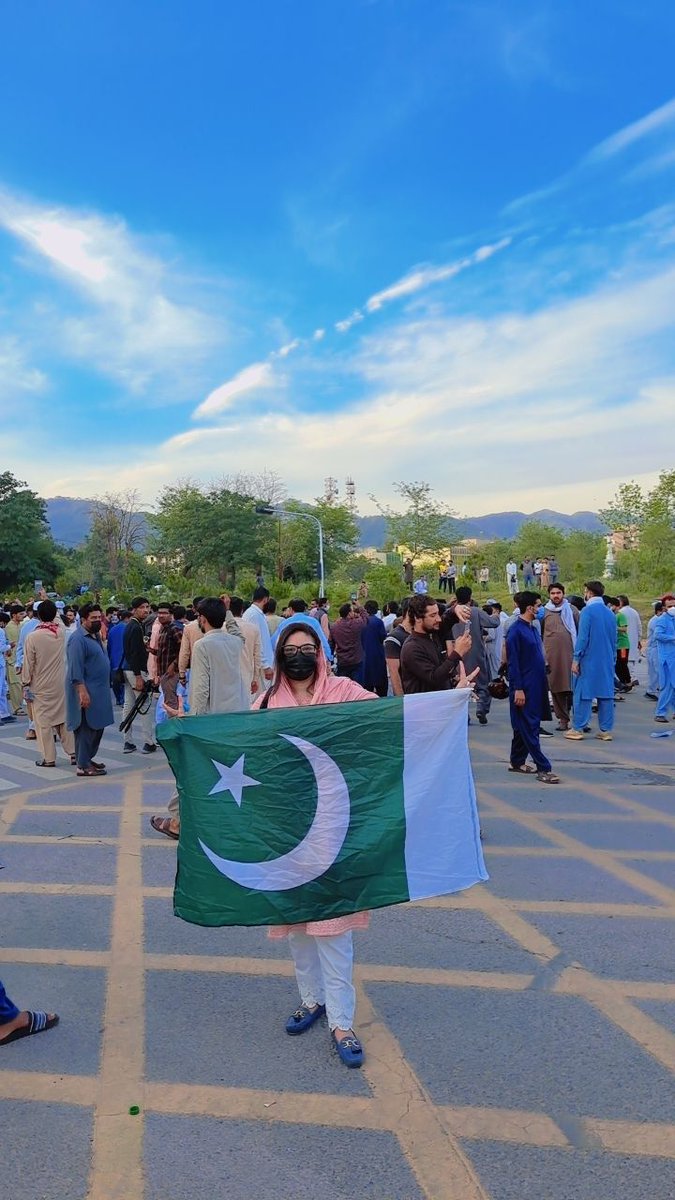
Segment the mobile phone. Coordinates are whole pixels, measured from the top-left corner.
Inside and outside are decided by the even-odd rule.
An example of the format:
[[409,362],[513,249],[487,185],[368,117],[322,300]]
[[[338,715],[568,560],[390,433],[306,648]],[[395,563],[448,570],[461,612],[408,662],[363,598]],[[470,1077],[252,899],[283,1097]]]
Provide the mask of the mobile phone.
[[357,600],[357,594],[356,592],[352,592],[350,596],[350,598],[352,602],[356,602]]

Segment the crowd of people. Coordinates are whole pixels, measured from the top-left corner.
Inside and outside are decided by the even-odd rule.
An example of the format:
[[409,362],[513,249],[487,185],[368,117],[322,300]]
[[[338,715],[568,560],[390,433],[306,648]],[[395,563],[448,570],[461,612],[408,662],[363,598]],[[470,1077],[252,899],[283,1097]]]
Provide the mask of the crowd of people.
[[[334,618],[327,598],[291,600],[281,611],[265,586],[257,586],[249,603],[237,596],[196,597],[186,606],[135,597],[126,610],[94,603],[59,607],[48,597],[27,608],[17,600],[0,613],[0,723],[28,716],[27,738],[38,743],[40,768],[55,767],[57,739],[78,776],[92,779],[107,773],[97,756],[104,729],[114,723],[114,703],[122,709],[123,753],[135,754],[134,727],[139,729],[142,755],[156,753],[156,724],[183,716],[366,700],[464,688],[474,691],[478,725],[487,725],[493,698],[508,695],[512,730],[508,769],[550,784],[560,782],[540,744],[553,710],[564,738],[581,741],[591,730],[591,713],[598,712],[598,739],[611,740],[615,706],[635,687],[634,667],[643,642],[640,616],[624,596],[606,597],[601,581],[588,581],[583,597],[566,595],[564,585],[551,578],[551,561],[545,602],[534,587],[515,591],[513,612],[507,614],[494,598],[478,604],[468,584],[453,584],[453,598],[435,598],[420,590],[382,605],[360,588],[360,598],[343,603]],[[301,1001],[286,1023],[287,1033],[298,1036],[326,1014],[334,1049],[346,1066],[359,1067],[364,1049],[355,1033],[352,932],[367,925],[367,913],[274,930],[271,936],[288,936]],[[675,596],[667,594],[657,604],[647,632],[648,696],[657,701],[655,720],[663,724],[675,709]],[[0,1043],[52,1028],[56,1014],[19,1012],[0,986]],[[177,790],[168,798],[167,813],[150,818],[154,830],[177,841],[180,831],[180,798]]]

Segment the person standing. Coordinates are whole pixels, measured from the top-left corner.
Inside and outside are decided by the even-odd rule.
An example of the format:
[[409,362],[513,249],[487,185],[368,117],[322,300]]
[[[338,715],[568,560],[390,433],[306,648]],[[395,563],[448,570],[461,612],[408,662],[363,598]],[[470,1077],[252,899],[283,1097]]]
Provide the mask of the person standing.
[[358,683],[362,683],[364,655],[361,634],[368,620],[368,613],[358,605],[347,602],[340,607],[338,620],[331,625],[330,640],[336,654],[337,662],[337,675],[350,678]]
[[471,686],[476,675],[476,669],[467,677],[463,664],[471,651],[472,637],[468,632],[461,632],[453,642],[447,641],[445,647],[439,634],[441,617],[438,605],[432,597],[419,596],[411,598],[408,608],[408,615],[412,625],[412,632],[402,645],[400,655],[400,677],[404,695],[448,690],[460,686]]
[[515,595],[518,589],[517,569],[517,565],[512,558],[506,563],[506,579],[508,590],[511,595]]
[[263,609],[263,611],[271,638],[273,638],[284,618],[277,612],[277,601],[274,597],[269,597]]
[[329,607],[329,602],[327,597],[318,597],[309,608],[308,615],[312,617],[318,621],[327,640],[330,634],[330,624],[328,615]]
[[19,715],[23,713],[23,690],[20,675],[21,668],[17,668],[16,658],[22,623],[26,616],[26,608],[20,603],[12,603],[9,608],[10,618],[5,630],[6,635],[11,647],[11,653],[7,660],[7,674],[9,689],[9,698],[10,708],[13,715]]
[[484,631],[497,628],[501,623],[498,615],[486,613],[472,601],[472,589],[467,585],[457,588],[457,604],[469,606],[469,620],[468,625],[472,640],[471,648],[464,659],[465,669],[470,673],[478,669],[475,686],[475,692],[477,699],[477,710],[476,714],[479,724],[486,725],[491,705],[491,698],[488,688],[490,679],[483,635]]
[[545,608],[545,615],[541,626],[545,661],[549,669],[548,685],[552,696],[554,711],[558,719],[557,730],[564,731],[569,730],[572,699],[572,677],[571,672],[580,614],[567,601],[563,584],[550,583],[548,589],[549,598]]
[[[293,1036],[301,1035],[325,1014],[334,1047],[342,1062],[350,1068],[360,1068],[364,1059],[363,1048],[353,1029],[356,1003],[356,995],[353,983],[353,931],[368,927],[369,913],[361,912],[353,915],[273,927],[268,934],[273,939],[288,938],[301,1002],[286,1022],[286,1032]],[[321,704],[375,700],[375,696],[350,679],[333,676],[326,661],[317,627],[299,615],[289,619],[279,633],[275,649],[275,672],[270,690],[255,700],[253,708],[293,708]],[[352,720],[359,720],[356,711]]]
[[378,602],[370,599],[365,602],[365,610],[368,615],[368,619],[362,630],[361,637],[364,655],[363,662],[363,675],[362,686],[369,691],[374,691],[381,699],[387,695],[388,683],[385,655],[383,645],[386,635],[384,623],[378,615]]
[[244,603],[243,599],[233,595],[230,600],[230,611],[240,631],[244,644],[241,660],[241,669],[247,691],[250,696],[255,695],[259,689],[259,682],[262,666],[260,633],[257,625],[243,622]]
[[447,584],[448,592],[454,594],[456,590],[457,568],[455,563],[450,559],[447,566]]
[[633,686],[628,663],[630,650],[630,641],[628,629],[628,619],[620,604],[619,597],[608,597],[607,602],[615,617],[617,625],[617,644],[615,668],[615,673],[622,690],[629,691]]
[[87,602],[80,611],[80,625],[68,639],[66,681],[67,728],[74,732],[77,773],[78,777],[93,777],[106,774],[105,764],[95,760],[105,728],[114,722],[110,688],[110,660],[101,640],[102,616],[100,605]]
[[659,723],[667,722],[669,711],[675,708],[675,596],[667,594],[662,597],[663,612],[657,619],[654,628],[654,638],[657,646],[659,661],[659,697],[654,720]]
[[522,566],[523,578],[523,584],[525,589],[531,589],[535,581],[535,572],[531,558],[528,557],[523,560]]
[[[20,676],[23,666],[25,642],[28,635],[41,624],[37,614],[38,602],[33,604],[30,617],[27,610],[25,619],[21,623],[18,641],[16,645],[14,657],[14,668],[16,675]],[[24,701],[29,720],[29,724],[25,734],[25,739],[29,741],[36,740],[35,724],[33,717],[33,709],[31,700],[27,698]],[[57,622],[61,619],[67,643],[68,633],[68,627],[57,614]]]
[[157,609],[157,618],[159,629],[155,647],[149,646],[153,667],[153,677],[161,689],[163,702],[173,707],[176,705],[176,691],[178,683],[178,661],[182,637],[182,628],[175,623],[172,605],[167,602],[161,602]]
[[65,661],[65,636],[61,622],[56,620],[57,610],[52,600],[43,600],[38,607],[39,626],[26,638],[22,671],[22,681],[32,694],[33,714],[41,757],[35,764],[41,767],[55,767],[55,730],[73,766],[75,762],[75,749],[73,736],[66,726]]
[[554,584],[557,582],[560,572],[560,568],[555,556],[552,556],[549,562],[550,582]]
[[414,574],[414,567],[411,559],[407,558],[404,563],[404,582],[409,592],[412,592],[413,588]]
[[[630,603],[626,594],[619,594],[618,599],[621,607],[621,611],[625,616],[627,620],[629,643],[628,666],[634,678],[642,648],[642,620],[639,613]],[[637,686],[637,680],[633,679],[633,686]]]
[[[143,691],[149,679],[148,666],[148,653],[144,625],[150,614],[150,605],[146,597],[138,596],[131,600],[131,615],[124,634],[124,655],[125,701],[123,713],[123,721],[127,718],[136,700],[139,693]],[[156,752],[153,695],[149,693],[147,710],[136,718],[139,722],[143,740],[142,753],[147,754]],[[130,753],[137,749],[133,741],[133,722],[126,733],[123,752]]]
[[573,687],[573,711],[572,726],[563,736],[570,740],[584,740],[584,728],[589,724],[593,700],[597,698],[599,731],[596,737],[604,741],[612,740],[612,731],[614,724],[614,683],[617,641],[617,625],[615,616],[604,602],[604,585],[598,580],[586,583],[584,594],[586,602],[580,617],[572,667]]
[[409,609],[409,598],[405,596],[401,608],[401,617],[395,625],[388,632],[384,642],[384,650],[387,670],[391,687],[391,692],[395,697],[404,695],[400,672],[400,659],[402,646],[412,632]]
[[438,568],[438,588],[439,592],[443,592],[447,590],[448,579],[447,572],[447,568],[448,564],[444,561],[440,561]]
[[11,712],[8,700],[7,665],[7,661],[12,651],[11,645],[6,636],[5,629],[10,617],[5,611],[0,611],[0,725],[15,723],[17,719]]
[[[519,617],[509,629],[506,638],[508,668],[510,713],[513,735],[510,754],[509,771],[526,774],[536,774],[539,781],[549,784],[559,784],[559,777],[553,773],[551,763],[541,749],[540,730],[542,715],[548,708],[548,686],[541,638],[532,627],[538,606],[539,597],[534,592],[524,591],[519,594]],[[533,759],[534,768],[527,763],[528,755]]]
[[478,577],[480,586],[483,591],[487,590],[489,582],[489,568],[486,566],[482,566],[479,570]]
[[274,654],[269,629],[263,613],[263,609],[270,596],[269,590],[262,586],[257,586],[254,591],[251,603],[244,613],[242,619],[244,623],[252,623],[260,632],[260,642],[261,668],[257,682],[261,690],[267,688],[272,677],[274,658]]
[[653,602],[654,614],[650,619],[647,628],[647,664],[648,672],[647,689],[644,697],[655,701],[658,700],[659,682],[659,668],[658,647],[654,637],[654,629],[657,618],[665,611],[662,600]]
[[127,610],[119,610],[117,623],[110,625],[107,640],[107,650],[110,666],[111,685],[115,698],[118,707],[123,707],[124,701],[124,673],[122,667],[124,659],[124,637],[126,626],[129,620],[130,614]]

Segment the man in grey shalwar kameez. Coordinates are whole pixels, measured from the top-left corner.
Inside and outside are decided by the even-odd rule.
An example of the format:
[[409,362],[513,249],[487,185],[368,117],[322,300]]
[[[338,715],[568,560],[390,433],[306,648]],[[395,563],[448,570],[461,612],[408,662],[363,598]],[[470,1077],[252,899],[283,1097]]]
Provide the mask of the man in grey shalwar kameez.
[[70,637],[67,647],[66,693],[68,730],[74,730],[77,776],[91,777],[106,774],[105,764],[95,761],[104,729],[114,722],[110,685],[110,665],[107,653],[100,639],[102,612],[98,604],[85,604],[80,611],[80,626]]

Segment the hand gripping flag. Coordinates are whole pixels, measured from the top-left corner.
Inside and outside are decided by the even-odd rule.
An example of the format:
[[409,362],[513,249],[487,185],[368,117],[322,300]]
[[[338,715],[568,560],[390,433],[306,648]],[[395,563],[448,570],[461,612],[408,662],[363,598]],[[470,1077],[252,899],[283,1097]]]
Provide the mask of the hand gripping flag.
[[459,690],[363,703],[356,702],[174,719],[158,727],[158,737],[176,777],[180,796],[180,835],[174,905],[176,916],[204,926],[280,924],[326,919],[393,904],[458,891],[486,879],[467,738],[468,690]]

